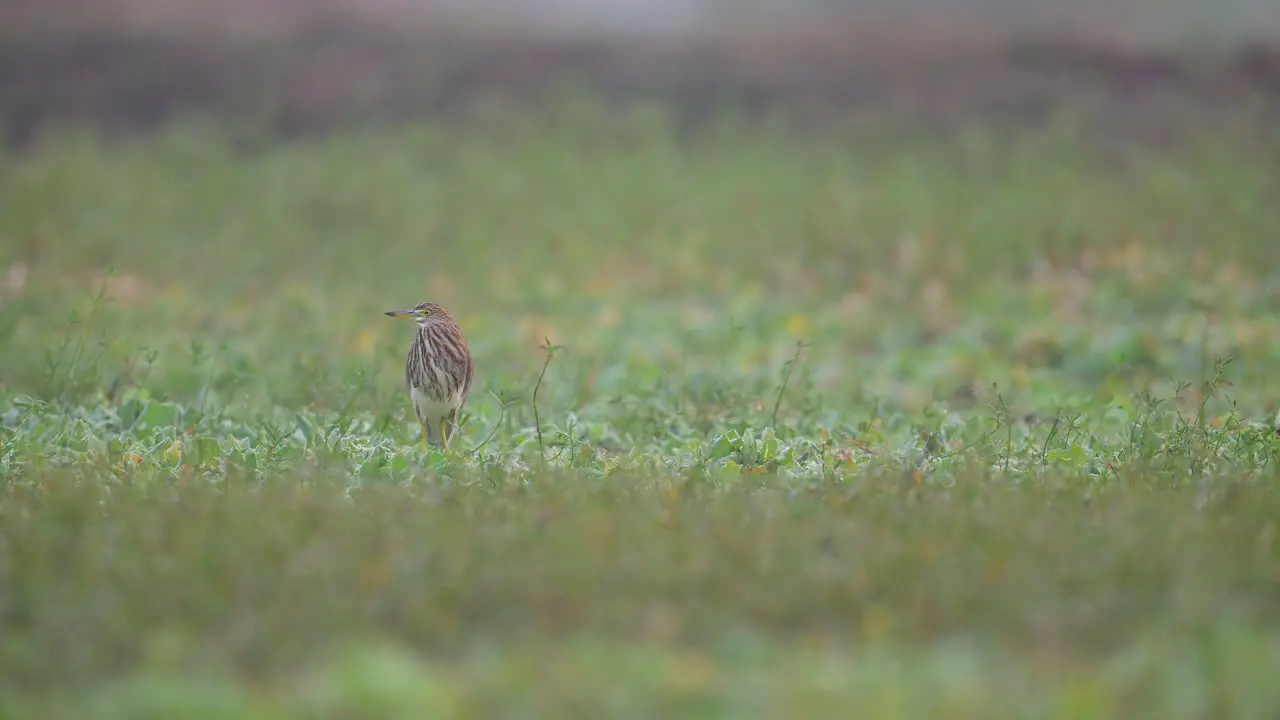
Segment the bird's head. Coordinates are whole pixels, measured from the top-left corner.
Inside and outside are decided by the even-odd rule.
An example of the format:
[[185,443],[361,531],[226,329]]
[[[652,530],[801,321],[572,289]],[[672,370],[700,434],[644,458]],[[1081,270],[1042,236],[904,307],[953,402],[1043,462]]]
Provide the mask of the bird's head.
[[453,322],[452,317],[447,310],[438,304],[431,302],[423,302],[407,310],[396,310],[384,312],[387,316],[404,319],[409,318],[414,319],[421,327],[436,322]]

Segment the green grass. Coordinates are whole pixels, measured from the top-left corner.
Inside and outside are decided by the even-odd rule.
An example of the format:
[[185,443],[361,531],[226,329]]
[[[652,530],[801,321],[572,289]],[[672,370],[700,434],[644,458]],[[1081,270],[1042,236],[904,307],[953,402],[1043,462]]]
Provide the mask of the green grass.
[[[1280,367],[1279,156],[1255,138],[1207,135],[1161,149],[1103,153],[1068,125],[1010,137],[976,129],[943,137],[897,129],[806,135],[730,117],[696,134],[680,133],[660,106],[617,115],[577,100],[549,113],[478,117],[469,128],[422,125],[295,142],[246,143],[208,123],[180,122],[162,136],[113,144],[68,130],[0,163],[0,715],[55,717],[837,717],[1273,717],[1280,709],[1280,570],[1275,368]],[[401,373],[411,328],[381,314],[429,298],[452,308],[470,339],[479,372],[455,456],[420,451]]]

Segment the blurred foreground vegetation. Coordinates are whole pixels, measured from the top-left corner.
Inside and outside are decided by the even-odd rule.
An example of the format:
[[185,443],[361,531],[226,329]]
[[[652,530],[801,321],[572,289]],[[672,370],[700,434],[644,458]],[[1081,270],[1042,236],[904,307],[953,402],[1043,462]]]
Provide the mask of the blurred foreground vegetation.
[[[804,133],[726,113],[691,133],[661,104],[617,110],[574,94],[543,113],[493,112],[460,126],[422,121],[290,142],[246,143],[213,123],[178,121],[156,136],[109,142],[69,129],[0,159],[0,652],[0,714],[51,717],[836,716],[856,709],[872,717],[1273,717],[1280,709],[1280,573],[1275,368],[1280,366],[1279,161],[1273,131],[1189,135],[1174,143],[1103,150],[1069,120],[1012,135],[975,125],[944,134],[870,127]],[[429,298],[452,308],[470,339],[479,369],[458,456],[421,452],[401,382],[410,328],[381,314]]]

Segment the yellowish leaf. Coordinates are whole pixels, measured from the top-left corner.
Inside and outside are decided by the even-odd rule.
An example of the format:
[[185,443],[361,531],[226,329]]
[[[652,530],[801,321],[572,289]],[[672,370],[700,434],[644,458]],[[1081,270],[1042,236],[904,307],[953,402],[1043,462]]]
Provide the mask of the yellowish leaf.
[[372,355],[378,339],[378,335],[371,329],[366,327],[359,332],[349,345],[349,352],[354,355],[368,357]]
[[793,314],[788,319],[786,325],[786,331],[789,336],[797,338],[806,336],[810,332],[811,326],[811,322],[807,316],[800,314]]

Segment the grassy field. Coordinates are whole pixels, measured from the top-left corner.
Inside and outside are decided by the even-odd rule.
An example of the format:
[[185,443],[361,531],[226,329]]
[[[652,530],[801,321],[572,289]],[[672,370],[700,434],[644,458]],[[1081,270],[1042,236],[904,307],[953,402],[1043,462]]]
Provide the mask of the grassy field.
[[[1280,711],[1280,440],[1274,427],[1280,362],[1280,159],[1273,136],[1220,133],[1104,152],[1069,123],[1013,135],[973,128],[943,135],[886,128],[804,133],[730,116],[689,133],[659,105],[617,113],[573,97],[547,113],[490,112],[464,127],[421,123],[291,142],[249,142],[208,122],[178,122],[158,136],[109,143],[67,130],[0,162],[0,717],[86,718],[623,717],[1274,718]],[[429,298],[453,310],[470,339],[479,370],[456,453],[422,452],[402,381],[411,327],[381,314]]]

